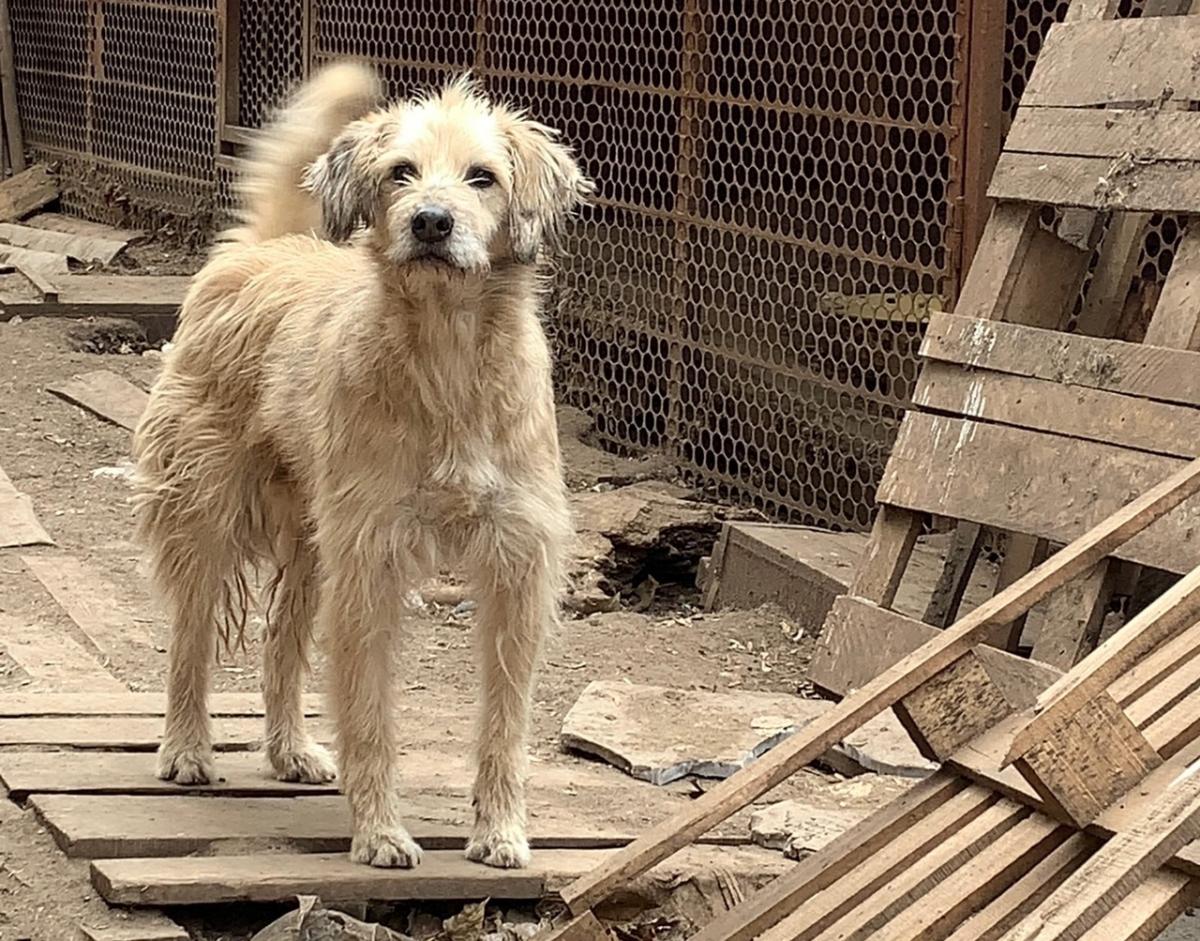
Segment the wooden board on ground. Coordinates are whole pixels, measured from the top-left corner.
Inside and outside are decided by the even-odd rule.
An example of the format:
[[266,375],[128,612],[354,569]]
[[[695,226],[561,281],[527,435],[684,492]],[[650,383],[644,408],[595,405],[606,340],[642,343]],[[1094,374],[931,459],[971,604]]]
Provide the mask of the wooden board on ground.
[[[40,276],[46,278],[54,286],[51,293],[57,293],[57,279],[69,274],[68,256],[64,253],[14,246],[0,242],[0,263],[13,266],[28,276]],[[0,229],[5,224],[0,223]]]
[[135,429],[149,398],[147,393],[124,378],[106,370],[97,370],[75,376],[64,382],[47,386],[47,391],[104,419],[131,431]]
[[87,263],[109,264],[127,245],[128,239],[117,239],[95,235],[75,234],[51,230],[34,226],[0,222],[0,243],[71,258]]
[[132,319],[144,328],[151,342],[168,337],[173,331],[178,311],[192,278],[184,276],[114,276],[90,275],[71,275],[57,279],[58,298],[52,303],[30,300],[26,297],[0,297],[3,308],[0,313],[5,319],[17,315],[27,318],[41,316],[70,317],[105,316]]
[[133,242],[145,237],[145,233],[141,230],[117,228],[109,225],[55,212],[40,212],[23,220],[23,225],[48,231],[109,241]]
[[[158,748],[163,726],[163,719],[156,717],[38,717],[0,720],[0,746],[25,746],[42,745],[86,749],[118,749],[130,751],[153,751]],[[262,738],[263,723],[257,720],[232,718],[214,720],[215,750],[220,751],[243,751],[257,748]],[[113,678],[116,688],[124,688]]]
[[[124,684],[106,670],[94,656],[74,640],[57,629],[43,625],[34,626],[13,615],[0,613],[0,643],[9,655],[36,684],[59,691],[75,690],[91,692],[99,691],[116,693],[127,690]],[[0,722],[0,744],[5,744],[7,722]]]
[[[536,850],[527,869],[502,870],[467,861],[459,850],[428,851],[421,865],[409,870],[374,868],[350,862],[348,854],[287,854],[110,860],[92,862],[92,882],[104,899],[114,904],[161,906],[244,901],[289,901],[302,894],[319,895],[323,901],[370,899],[385,901],[424,900],[541,899],[609,858],[613,850]],[[663,879],[688,879],[721,867],[755,882],[776,876],[795,865],[776,853],[755,847],[689,847],[662,867]]]
[[53,541],[41,525],[34,511],[31,498],[17,490],[0,467],[0,548],[13,548],[38,545],[54,545]]
[[[28,693],[17,692],[13,693],[0,693],[0,719],[45,716],[165,716],[166,693],[144,692],[127,692],[115,694],[97,693],[60,693],[50,692]],[[213,693],[209,699],[209,714],[221,717],[255,717],[264,715],[262,695],[258,693],[234,693]],[[310,693],[303,696],[303,708],[306,715],[320,715],[324,712],[323,699],[319,694]]]
[[[188,796],[186,787],[176,796],[33,795],[28,801],[67,856],[94,859],[233,853],[282,848],[305,852],[336,852],[349,850],[351,829],[349,806],[342,795],[252,797]],[[567,792],[533,786],[527,794],[531,846],[542,848],[605,848],[625,845],[635,837],[637,829],[669,813],[689,799],[685,794],[638,788],[637,811],[630,813],[632,785],[618,778],[609,787]],[[451,793],[415,789],[402,783],[403,818],[410,832],[426,849],[464,849],[473,823],[468,775]],[[741,846],[750,842],[745,830],[710,834],[700,842]]]
[[15,220],[27,215],[57,199],[59,192],[57,184],[47,167],[39,164],[18,173],[0,183],[0,220]]

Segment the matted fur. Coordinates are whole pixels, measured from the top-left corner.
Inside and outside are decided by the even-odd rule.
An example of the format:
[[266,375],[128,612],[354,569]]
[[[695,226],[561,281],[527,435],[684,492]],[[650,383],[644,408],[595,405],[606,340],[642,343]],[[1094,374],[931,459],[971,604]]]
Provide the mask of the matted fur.
[[[489,103],[468,80],[456,81],[441,93],[362,116],[376,92],[374,77],[358,67],[336,66],[312,80],[257,149],[244,224],[229,233],[187,292],[175,340],[135,436],[139,524],[173,620],[166,726],[158,773],[181,784],[202,784],[214,776],[207,694],[219,635],[235,639],[245,623],[249,569],[273,570],[263,666],[267,756],[281,779],[318,782],[334,777],[334,763],[305,729],[300,696],[312,628],[327,646],[342,781],[354,818],[352,859],[380,866],[414,866],[422,854],[403,826],[393,696],[405,664],[396,637],[408,592],[445,562],[461,563],[478,587],[477,641],[483,685],[477,746],[476,823],[466,854],[489,865],[520,866],[528,861],[523,790],[530,693],[540,645],[554,618],[571,529],[557,443],[549,351],[537,315],[538,249],[591,187],[550,131],[515,112]],[[414,237],[413,213],[432,204],[454,215],[454,232],[432,247]],[[328,239],[311,233],[321,219]]]

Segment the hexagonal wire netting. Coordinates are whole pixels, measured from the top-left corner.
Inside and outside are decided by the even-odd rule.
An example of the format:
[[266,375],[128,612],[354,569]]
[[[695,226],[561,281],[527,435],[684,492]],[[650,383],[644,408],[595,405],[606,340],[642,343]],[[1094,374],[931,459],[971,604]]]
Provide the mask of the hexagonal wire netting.
[[[602,441],[615,448],[665,447],[696,477],[777,517],[861,529],[871,520],[875,487],[916,376],[923,320],[952,296],[958,279],[955,204],[960,179],[964,0],[749,0],[740,4],[695,0],[620,0],[596,5],[564,0],[458,0],[405,4],[374,0],[239,0],[234,123],[257,127],[298,78],[323,61],[350,56],[376,63],[392,95],[404,95],[472,67],[492,91],[562,130],[599,186],[599,196],[573,228],[547,305],[562,400],[590,411]],[[12,0],[19,93],[28,141],[39,155],[62,161],[68,208],[100,219],[139,202],[187,213],[232,192],[230,163],[216,159],[217,0]],[[1067,0],[1009,0],[1003,107],[1011,115],[1048,27],[1066,13]],[[1160,283],[1179,232],[1173,220],[1155,220],[1141,268],[1146,285]]]

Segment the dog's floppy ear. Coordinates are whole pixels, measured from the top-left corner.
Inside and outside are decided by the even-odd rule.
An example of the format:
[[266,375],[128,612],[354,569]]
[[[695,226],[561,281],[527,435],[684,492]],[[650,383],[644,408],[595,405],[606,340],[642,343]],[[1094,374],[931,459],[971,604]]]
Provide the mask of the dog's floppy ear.
[[319,199],[326,236],[336,242],[346,241],[359,225],[370,225],[381,189],[382,182],[377,173],[374,160],[380,130],[374,122],[361,120],[349,125],[333,142],[329,150],[315,161],[306,171],[304,185]]
[[595,190],[593,185],[581,172],[568,148],[557,141],[554,131],[520,113],[501,108],[495,113],[506,139],[513,168],[513,177],[509,225],[514,256],[522,263],[534,262],[542,243],[556,236],[567,214]]

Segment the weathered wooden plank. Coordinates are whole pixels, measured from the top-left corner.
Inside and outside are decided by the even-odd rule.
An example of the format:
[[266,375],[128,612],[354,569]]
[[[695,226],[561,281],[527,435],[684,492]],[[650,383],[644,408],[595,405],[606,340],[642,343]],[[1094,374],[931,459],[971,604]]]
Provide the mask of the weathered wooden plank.
[[[75,693],[43,692],[30,693],[24,692],[0,693],[0,719],[45,716],[164,716],[166,708],[166,693],[125,691],[121,693],[81,692]],[[213,693],[209,699],[210,715],[229,717],[254,717],[264,715],[262,695],[258,693]],[[323,711],[323,698],[317,694],[304,694],[303,707],[306,715],[320,715]]]
[[18,219],[48,204],[58,198],[58,187],[47,166],[38,164],[0,182],[0,220],[13,220]]
[[318,895],[326,901],[365,899],[394,901],[448,899],[540,899],[548,890],[596,866],[610,850],[543,850],[535,852],[529,868],[503,870],[470,862],[458,850],[434,850],[427,852],[421,865],[410,870],[374,868],[350,862],[348,854],[285,854],[108,860],[92,862],[92,882],[101,896],[114,905],[163,906],[251,901],[261,902],[289,900],[300,894]]
[[1022,107],[1018,111],[1005,142],[1005,150],[1016,153],[1103,158],[1111,160],[1132,154],[1148,159],[1194,161],[1198,158],[1196,146],[1200,138],[1200,112],[1171,110],[1106,108],[1102,110],[1067,107]]
[[923,647],[876,678],[750,766],[718,784],[683,811],[661,822],[563,892],[564,902],[577,914],[591,906],[628,878],[647,870],[785,779],[962,656],[998,625],[1006,625],[1066,582],[1079,575],[1182,502],[1200,486],[1200,460],[1167,477],[1057,553],[1046,562],[968,614]]
[[1076,667],[1041,694],[1029,713],[1027,724],[1015,735],[1009,754],[1010,761],[1050,737],[1066,718],[1102,694],[1110,684],[1133,667],[1136,662],[1172,637],[1195,624],[1200,617],[1200,566],[1166,591]]
[[[67,856],[81,858],[161,857],[239,851],[231,847],[282,846],[302,852],[337,852],[349,849],[351,826],[348,803],[339,795],[252,797],[188,796],[186,788],[177,796],[33,795],[28,801]],[[627,845],[637,833],[625,811],[631,787],[618,780],[606,788],[588,788],[582,793],[568,793],[534,786],[527,795],[531,844],[536,848],[603,848]],[[466,776],[456,793],[412,789],[405,780],[403,811],[406,826],[425,849],[464,849],[473,823]],[[643,804],[648,815],[663,815],[688,799],[684,795],[645,790]],[[750,840],[743,832],[710,835],[699,842],[720,845],[746,845]]]
[[[900,507],[963,519],[1038,536],[1066,544],[1123,503],[1131,495],[1187,465],[1175,459],[1102,444],[980,422],[910,412],[906,415],[878,492],[878,500]],[[1192,500],[1113,552],[1119,558],[1183,574],[1200,563],[1200,500]],[[981,492],[977,481],[987,479],[988,489]]]
[[926,363],[914,394],[914,403],[924,410],[973,418],[1189,459],[1200,453],[1200,409],[1153,401],[1076,385],[999,372],[988,372],[935,361]]
[[149,398],[148,394],[127,380],[106,370],[97,370],[72,377],[66,381],[47,386],[47,391],[104,419],[131,431],[135,430]]
[[946,878],[922,895],[910,897],[911,904],[889,921],[884,929],[888,941],[942,941],[954,931],[955,927],[993,901],[1013,883],[1041,861],[1067,838],[1070,832],[1041,815],[1034,815],[1021,821],[961,866],[947,874]]
[[1186,844],[1200,836],[1200,777],[1194,773],[1184,777],[1159,794],[1128,828],[1119,832],[1044,901],[1007,936],[1012,941],[1076,941]]
[[961,833],[971,842],[979,835],[1012,825],[1016,820],[1009,819],[1022,811],[1011,810],[1009,802],[999,802],[983,788],[971,786],[953,798],[937,811],[917,823],[871,857],[847,872],[841,878],[759,935],[761,941],[808,941],[833,926],[878,892],[884,891],[913,870],[924,873],[923,865],[929,856],[954,843],[954,838]]
[[914,515],[880,505],[871,534],[851,587],[851,592],[885,606],[893,601],[905,568],[921,529],[921,519]]
[[191,281],[188,276],[115,275],[72,275],[58,280],[59,298],[56,304],[26,303],[6,303],[6,313],[27,316],[75,316],[106,313],[112,316],[143,314],[170,315],[176,313]]
[[997,323],[942,314],[932,314],[920,354],[927,359],[1041,379],[1185,405],[1200,406],[1200,353],[1077,335],[1007,323]]
[[[1200,99],[1200,77],[1191,70],[1192,54],[1200,56],[1200,26],[1193,17],[1164,17],[1149,19],[1132,19],[1052,25],[1021,99],[1022,108],[1045,107],[1147,106],[1173,101],[1194,101]],[[1163,48],[1173,49],[1172,56],[1160,55]]]
[[115,228],[109,225],[55,212],[40,212],[24,220],[24,225],[44,230],[75,236],[87,237],[129,243],[145,237],[145,232],[141,230]]
[[54,545],[53,541],[41,525],[32,506],[32,501],[26,494],[19,493],[0,466],[0,548],[7,548],[40,545]]
[[1177,249],[1145,337],[1145,342],[1153,345],[1193,350],[1200,346],[1200,304],[1196,303],[1197,292],[1200,287],[1200,228],[1190,227]]
[[976,564],[982,544],[983,528],[971,522],[961,522],[955,527],[952,541],[941,572],[927,605],[923,618],[925,622],[939,628],[946,627],[956,619],[970,578]]
[[[7,719],[0,723],[0,745],[7,746],[47,745],[74,748],[122,749],[132,751],[154,751],[159,744],[164,722],[158,717],[37,717]],[[258,746],[262,737],[262,721],[236,718],[214,720],[215,748],[219,751],[251,750]],[[114,678],[115,689],[124,689]],[[93,690],[101,687],[93,685],[88,688]]]
[[47,283],[51,285],[51,293],[57,293],[56,283],[58,278],[69,274],[68,258],[65,254],[24,248],[0,243],[0,263],[15,267],[32,280],[45,293],[39,278],[45,278]]
[[1055,890],[1094,850],[1099,842],[1083,834],[1075,834],[1035,864],[1022,876],[979,912],[969,917],[948,937],[947,941],[994,941],[1031,911]]
[[1166,677],[1189,662],[1200,654],[1200,622],[1169,640],[1113,682],[1109,690],[1116,701],[1128,710],[1132,717],[1135,709],[1147,709],[1141,700],[1148,699],[1155,700],[1154,694]]
[[989,198],[1061,206],[1076,206],[1100,211],[1171,212],[1191,214],[1200,210],[1200,162],[1142,162],[1130,155],[1124,161],[1104,158],[1047,156],[1038,154],[1004,153],[1000,157],[988,191]]
[[1092,928],[1082,935],[1080,941],[1152,941],[1200,898],[1200,881],[1173,872],[1159,871],[1138,886]]
[[22,556],[22,561],[77,626],[97,654],[107,661],[114,659],[114,654],[130,648],[144,652],[152,649],[153,643],[147,628],[132,621],[131,615],[116,605],[117,590],[79,560],[70,556],[41,555],[37,556]]
[[[104,669],[94,656],[71,638],[56,628],[43,625],[33,626],[16,617],[0,612],[0,641],[10,657],[37,683],[56,690],[106,691],[119,692],[127,689],[117,678]],[[4,743],[4,731],[0,727],[0,743]]]
[[1035,236],[1039,229],[1037,211],[1028,206],[1015,204],[998,204],[993,209],[985,226],[974,260],[966,274],[955,309],[961,316],[994,320],[1004,319],[1018,285]]
[[[1126,706],[1127,713],[1136,726],[1143,727],[1150,724],[1181,704],[1200,687],[1200,659],[1194,646],[1177,664],[1175,669],[1161,678],[1151,693],[1138,698]],[[1195,628],[1200,625],[1193,625],[1192,629],[1179,637],[1187,637],[1195,643],[1196,637]]]
[[1070,669],[1096,647],[1114,590],[1117,573],[1117,565],[1114,560],[1104,560],[1089,572],[1064,586],[1045,602],[1041,629],[1035,641],[1031,655],[1034,659],[1065,671]]

